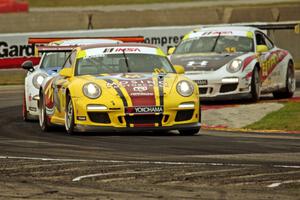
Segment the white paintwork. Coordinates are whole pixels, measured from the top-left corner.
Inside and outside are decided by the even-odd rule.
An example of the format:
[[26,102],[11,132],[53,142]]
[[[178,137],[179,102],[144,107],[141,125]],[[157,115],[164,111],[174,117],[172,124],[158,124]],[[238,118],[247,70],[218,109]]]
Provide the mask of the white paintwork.
[[[243,36],[248,37],[247,32],[252,33],[255,52],[247,52],[233,59],[234,60],[236,59],[244,61],[247,58],[251,56],[256,56],[256,58],[251,61],[243,71],[243,68],[236,73],[232,73],[227,70],[228,65],[230,64],[232,60],[227,63],[220,68],[214,71],[201,71],[201,68],[197,71],[188,71],[185,73],[187,77],[195,81],[200,80],[207,80],[207,85],[203,86],[199,84],[199,88],[209,88],[206,94],[200,94],[200,96],[209,99],[213,99],[216,97],[221,97],[235,95],[243,95],[247,96],[251,91],[251,81],[252,77],[247,77],[247,74],[251,73],[254,69],[256,64],[261,66],[261,62],[266,60],[271,53],[284,50],[275,46],[267,52],[259,54],[256,50],[256,43],[255,32],[264,32],[257,28],[252,27],[240,26],[230,26],[209,26],[199,29],[194,30],[187,34],[187,40],[197,39],[200,37],[208,37],[205,33],[212,34],[209,36],[218,36],[218,34],[226,36],[228,35],[239,36]],[[262,83],[261,90],[262,93],[270,93],[281,89],[286,86],[286,76],[287,68],[289,61],[294,61],[290,53],[288,53],[281,62],[279,62],[273,71],[269,74],[267,79]],[[229,79],[227,78],[234,79],[232,78],[238,79],[238,85],[236,90],[228,92],[221,93],[220,90],[224,79]],[[176,53],[168,57],[171,60],[186,57],[193,54],[177,54]],[[200,55],[194,55],[201,59],[202,55],[199,54]],[[188,65],[189,64],[196,61],[189,61]],[[211,88],[212,92],[209,92]]]

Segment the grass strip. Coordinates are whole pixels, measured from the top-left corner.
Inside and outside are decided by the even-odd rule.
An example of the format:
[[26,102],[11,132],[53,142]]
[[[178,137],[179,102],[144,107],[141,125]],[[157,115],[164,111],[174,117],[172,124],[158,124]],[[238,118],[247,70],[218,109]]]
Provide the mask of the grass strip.
[[296,131],[300,131],[300,103],[298,102],[287,102],[289,103],[285,103],[284,107],[277,111],[272,112],[267,115],[262,119],[259,121],[245,127],[246,128],[260,130],[277,130]]

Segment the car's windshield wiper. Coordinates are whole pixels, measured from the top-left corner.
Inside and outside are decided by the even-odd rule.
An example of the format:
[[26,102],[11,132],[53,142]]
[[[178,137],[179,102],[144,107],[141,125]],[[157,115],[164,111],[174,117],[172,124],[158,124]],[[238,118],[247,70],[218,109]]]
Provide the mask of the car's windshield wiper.
[[221,33],[220,31],[217,37],[211,50],[211,52],[214,52],[215,49],[218,41],[221,35]]
[[131,72],[129,65],[127,56],[125,52],[125,48],[122,52],[123,52],[123,56],[124,56],[127,69],[128,72]]

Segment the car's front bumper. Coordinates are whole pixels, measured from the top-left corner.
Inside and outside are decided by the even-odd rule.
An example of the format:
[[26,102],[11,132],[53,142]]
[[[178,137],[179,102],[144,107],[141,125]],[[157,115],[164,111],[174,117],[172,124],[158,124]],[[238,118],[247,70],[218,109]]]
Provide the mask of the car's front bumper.
[[[201,113],[199,103],[199,99],[195,94],[193,97],[181,98],[188,101],[181,101],[177,99],[164,97],[165,102],[162,112],[146,113],[128,113],[128,109],[133,107],[124,107],[124,105],[116,99],[113,106],[108,98],[102,101],[96,100],[92,101],[85,98],[73,98],[75,124],[79,130],[91,129],[87,127],[97,128],[99,130],[173,130],[178,128],[183,129],[188,129],[198,127],[200,126]],[[90,105],[96,106],[97,110],[89,110]],[[186,105],[192,105],[192,107]]]
[[187,76],[196,82],[201,83],[199,84],[198,84],[200,96],[201,99],[227,99],[234,98],[232,99],[247,97],[249,94],[251,90],[251,78],[246,78],[239,75],[231,76],[230,77],[227,73],[223,76],[219,76],[211,74],[207,74],[203,75],[189,75]]
[[75,130],[79,132],[124,132],[128,132],[128,131],[132,132],[136,132],[155,131],[162,131],[181,130],[187,130],[201,128],[201,124],[200,122],[196,122],[196,123],[183,124],[171,126],[150,127],[116,127],[106,126],[80,125],[76,125]]

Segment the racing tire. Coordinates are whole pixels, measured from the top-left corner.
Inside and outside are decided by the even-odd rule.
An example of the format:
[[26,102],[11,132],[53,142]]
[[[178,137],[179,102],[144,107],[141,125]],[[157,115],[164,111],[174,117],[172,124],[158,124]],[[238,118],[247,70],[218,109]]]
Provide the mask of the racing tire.
[[200,130],[200,128],[193,128],[189,129],[179,130],[180,135],[185,136],[193,136],[198,134]]
[[250,90],[251,97],[251,101],[256,102],[260,99],[261,91],[261,80],[259,71],[258,67],[255,67],[252,73],[251,86],[251,92]]
[[39,113],[40,111],[39,116],[39,124],[43,132],[48,132],[50,131],[52,127],[49,121],[48,120],[46,112],[46,108],[45,103],[43,96],[41,96],[40,100]]
[[27,110],[26,102],[25,95],[25,91],[23,97],[22,111],[22,115],[23,121],[27,122],[30,121],[29,115],[30,115],[28,111]]
[[285,88],[275,92],[273,92],[273,97],[277,99],[288,98],[289,98],[293,97],[296,86],[296,83],[294,69],[293,63],[290,61],[288,64],[285,83]]
[[65,117],[65,128],[67,132],[67,133],[71,135],[75,133],[74,128],[75,128],[74,117],[74,109],[72,101],[70,96],[68,96],[66,102],[67,108],[66,106]]

